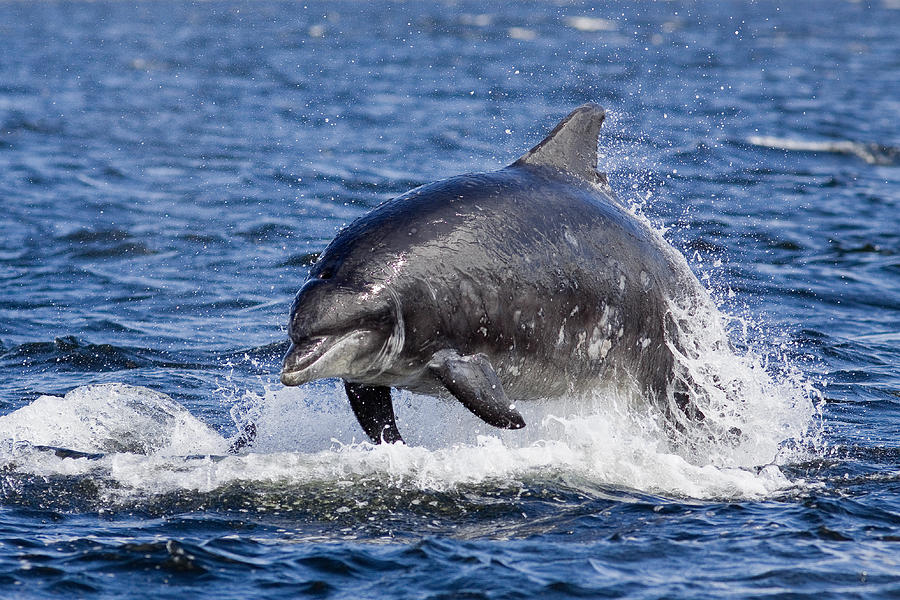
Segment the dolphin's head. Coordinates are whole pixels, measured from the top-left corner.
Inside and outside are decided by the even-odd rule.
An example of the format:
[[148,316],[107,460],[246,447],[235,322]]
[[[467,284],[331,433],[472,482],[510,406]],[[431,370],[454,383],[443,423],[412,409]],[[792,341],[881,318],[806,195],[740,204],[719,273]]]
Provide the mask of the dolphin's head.
[[284,359],[281,380],[284,385],[297,385],[323,378],[338,377],[353,381],[366,382],[384,371],[403,346],[404,333],[403,320],[399,302],[389,283],[370,276],[366,269],[344,264],[327,250],[311,271],[309,277],[297,295],[291,309],[289,325],[290,347]]

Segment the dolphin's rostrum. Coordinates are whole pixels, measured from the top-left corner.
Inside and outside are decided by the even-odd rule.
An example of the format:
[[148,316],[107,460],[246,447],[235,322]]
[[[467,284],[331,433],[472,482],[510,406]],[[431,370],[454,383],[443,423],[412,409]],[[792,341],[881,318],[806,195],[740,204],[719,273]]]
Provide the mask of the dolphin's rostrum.
[[391,402],[391,387],[454,397],[473,413],[492,426],[515,429],[526,426],[514,403],[587,390],[605,380],[633,382],[641,393],[670,407],[678,396],[673,354],[666,341],[669,299],[704,293],[683,257],[652,229],[616,201],[605,175],[597,172],[597,137],[606,113],[599,105],[586,104],[573,111],[540,143],[511,165],[496,172],[462,175],[425,185],[387,202],[342,230],[319,257],[291,307],[289,334],[292,344],[284,360],[281,382],[292,386],[323,378],[343,378],[352,409],[367,435],[376,443],[401,441]]

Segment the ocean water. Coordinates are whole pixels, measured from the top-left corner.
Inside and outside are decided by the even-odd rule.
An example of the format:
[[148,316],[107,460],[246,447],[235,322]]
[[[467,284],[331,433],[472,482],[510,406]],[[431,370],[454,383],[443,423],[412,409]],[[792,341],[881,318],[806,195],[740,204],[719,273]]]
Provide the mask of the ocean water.
[[[799,2],[421,3],[389,2],[0,2],[0,598],[324,597],[329,598],[897,598],[900,588],[900,5],[896,0]],[[691,367],[711,391],[711,422],[740,428],[738,437],[699,423],[676,439],[648,411],[609,388],[591,395],[520,405],[529,427],[515,432],[493,430],[456,404],[406,393],[394,394],[399,424],[409,446],[368,445],[336,381],[285,389],[278,381],[289,305],[316,256],[343,225],[411,187],[459,173],[501,168],[536,143],[573,107],[590,100],[609,113],[600,138],[600,165],[621,198],[683,253],[717,304],[709,315],[687,315]],[[259,432],[253,446],[231,455],[228,445],[250,421]],[[726,398],[712,397],[722,381],[737,391]],[[733,344],[727,352],[714,342],[725,334]]]

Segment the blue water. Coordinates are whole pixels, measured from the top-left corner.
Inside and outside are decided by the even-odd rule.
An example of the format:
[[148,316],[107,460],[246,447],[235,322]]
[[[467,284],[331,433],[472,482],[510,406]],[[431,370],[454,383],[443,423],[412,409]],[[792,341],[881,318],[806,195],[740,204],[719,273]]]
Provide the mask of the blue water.
[[[900,2],[793,2],[525,3],[517,6],[465,1],[435,4],[376,2],[2,2],[0,10],[0,597],[142,597],[524,598],[543,597],[718,598],[895,598],[900,596],[900,59]],[[703,356],[711,371],[744,382],[744,394],[729,408],[747,434],[740,444],[701,436],[690,453],[607,390],[588,407],[569,400],[522,408],[530,426],[521,432],[496,432],[453,405],[402,393],[396,407],[409,447],[369,447],[335,382],[288,390],[277,383],[289,306],[312,261],[341,226],[410,187],[455,174],[503,167],[539,140],[572,108],[591,100],[610,111],[600,139],[601,166],[620,195],[682,251],[718,302],[737,354]],[[226,454],[228,442],[248,420],[258,424],[257,444],[236,457]]]

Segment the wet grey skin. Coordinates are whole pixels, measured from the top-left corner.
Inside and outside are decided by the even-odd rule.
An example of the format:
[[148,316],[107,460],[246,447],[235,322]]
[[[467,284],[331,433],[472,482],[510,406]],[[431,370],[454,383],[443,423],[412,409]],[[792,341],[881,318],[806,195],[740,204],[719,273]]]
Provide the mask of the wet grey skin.
[[702,292],[684,257],[616,200],[605,175],[597,172],[597,138],[606,113],[598,104],[587,104],[575,109],[540,143],[508,167],[494,172],[461,175],[419,187],[381,205],[340,232],[320,256],[292,305],[289,324],[290,348],[285,358],[280,381],[290,387],[325,378],[342,378],[353,410],[364,431],[374,443],[403,441],[394,419],[390,388],[454,398],[489,425],[513,430],[526,426],[515,403],[582,392],[605,381],[630,382],[642,393],[665,403],[673,396],[673,355],[665,340],[668,299]]

